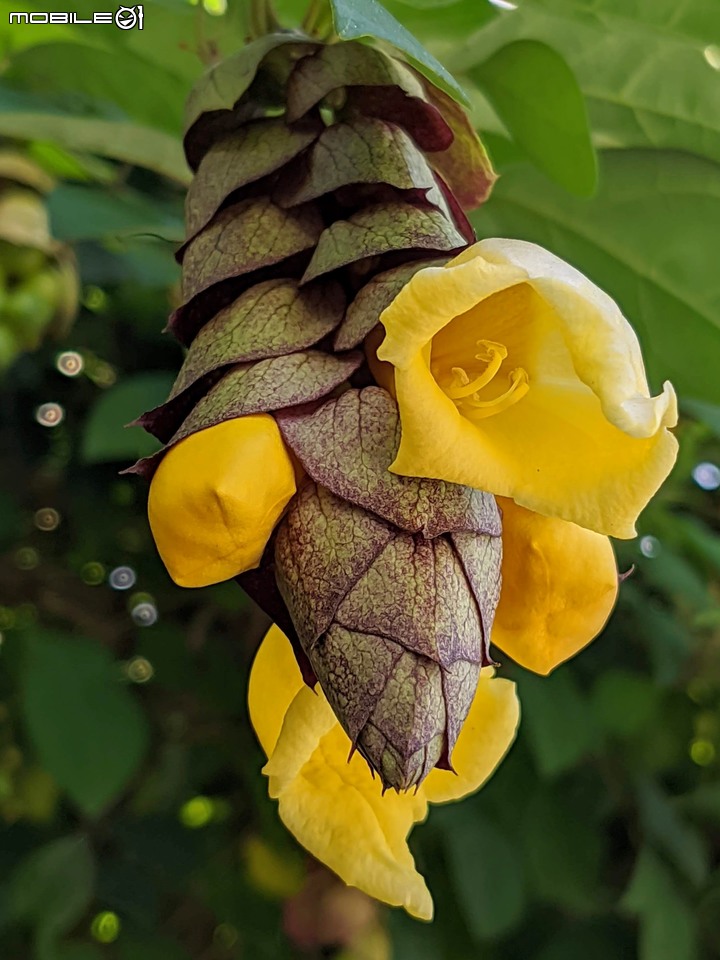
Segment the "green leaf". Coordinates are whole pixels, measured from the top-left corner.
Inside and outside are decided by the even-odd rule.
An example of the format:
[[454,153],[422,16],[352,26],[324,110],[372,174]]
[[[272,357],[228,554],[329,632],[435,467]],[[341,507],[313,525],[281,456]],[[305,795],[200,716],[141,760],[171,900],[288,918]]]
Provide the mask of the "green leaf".
[[491,940],[502,936],[515,927],[522,917],[525,899],[523,868],[515,845],[496,825],[480,816],[475,809],[471,814],[461,814],[453,819],[445,835],[449,869],[455,884],[458,900],[470,932],[479,940]]
[[707,846],[703,838],[695,827],[686,822],[657,784],[648,779],[642,779],[637,783],[636,788],[642,826],[650,842],[663,851],[695,887],[700,887],[707,877],[709,867]]
[[130,461],[153,454],[159,447],[158,442],[139,427],[126,427],[126,425],[146,409],[156,406],[164,400],[172,386],[173,378],[171,374],[161,373],[142,373],[125,379],[101,394],[92,409],[84,426],[81,453],[84,463],[94,463],[120,461]]
[[418,207],[398,200],[366,206],[345,220],[338,220],[323,231],[303,278],[304,283],[366,257],[376,256],[396,251],[417,249],[439,252],[456,250],[465,245],[465,239],[454,222],[438,209]]
[[555,788],[551,790],[543,790],[535,795],[525,810],[520,830],[524,843],[529,880],[540,899],[556,904],[574,913],[586,913],[595,911],[601,898],[598,888],[602,848],[600,827],[588,821],[586,798],[570,798],[567,789]]
[[64,944],[57,950],[56,954],[57,960],[104,960],[104,956],[100,947],[91,943],[77,942],[69,942]]
[[716,436],[720,438],[720,405],[713,404],[695,400],[682,398],[681,401],[681,408],[683,412],[702,422],[711,429]]
[[716,0],[706,0],[624,3],[620,0],[525,0],[515,12],[497,17],[482,31],[474,33],[454,54],[453,65],[457,73],[477,65],[503,45],[523,38],[547,43],[565,57],[578,80],[586,99],[595,142],[600,146],[655,147],[696,152],[720,163],[720,113],[717,108],[718,74],[704,55],[704,47],[718,43],[719,35]]
[[[12,85],[20,84],[26,89],[40,93],[51,89],[54,95],[61,91],[81,93],[115,105],[120,108],[128,119],[177,136],[182,132],[182,97],[178,92],[177,78],[167,71],[143,60],[127,48],[103,50],[80,43],[55,42],[23,50],[12,59],[4,78]],[[138,90],[143,90],[143,95],[138,97]]]
[[628,912],[639,915],[641,923],[640,944],[638,960],[697,960],[698,956],[696,944],[695,921],[692,910],[677,888],[673,877],[663,863],[649,848],[645,846],[638,857],[632,879],[621,903]]
[[564,58],[548,45],[534,40],[520,40],[504,46],[482,64],[469,71],[469,75],[483,90],[513,137],[526,153],[547,175],[570,191],[582,196],[591,196],[597,186],[597,162],[591,140],[584,100],[574,75]]
[[523,707],[524,721],[521,729],[528,739],[541,775],[547,778],[553,777],[573,766],[590,751],[596,741],[596,730],[583,698],[570,670],[564,666],[546,679],[524,672],[519,683],[519,694]]
[[21,680],[22,707],[28,733],[40,762],[85,814],[97,817],[126,786],[142,761],[147,747],[148,735],[145,718],[135,698],[121,680],[118,669],[109,652],[94,641],[82,639],[72,639],[60,633],[39,632],[29,636]]
[[59,960],[65,954],[59,954],[56,948],[57,941],[78,923],[85,913],[92,899],[95,879],[95,865],[88,841],[84,836],[67,836],[35,849],[19,866],[11,876],[8,891],[8,917],[34,927],[35,960]]
[[600,675],[593,689],[593,708],[604,730],[620,737],[628,737],[640,732],[655,719],[659,706],[659,690],[649,678],[623,670],[614,669],[605,672]]
[[613,918],[609,917],[604,920],[599,919],[582,922],[575,920],[568,921],[550,941],[534,956],[534,960],[610,960],[631,960],[634,945],[631,940],[629,933],[619,928]]
[[53,236],[73,242],[89,239],[98,239],[127,234],[153,234],[163,237],[169,244],[183,239],[182,211],[175,204],[164,204],[129,189],[109,189],[97,186],[65,184],[56,189],[48,198],[47,204],[52,224]]
[[600,188],[593,200],[573,199],[526,165],[507,170],[473,222],[481,237],[494,236],[518,237],[541,244],[566,259],[617,300],[640,337],[650,378],[655,389],[668,377],[680,393],[711,402],[720,402],[720,379],[716,374],[720,360],[720,275],[705,252],[720,248],[720,167],[692,156],[641,151],[621,151],[602,154]]
[[190,183],[190,174],[178,139],[162,131],[123,121],[113,121],[58,112],[7,112],[0,96],[0,135],[25,140],[43,139],[52,141],[67,149],[96,154],[142,167],[160,174],[183,185]]
[[468,106],[469,102],[462,89],[443,65],[422,46],[409,31],[404,28],[377,0],[331,0],[335,30],[342,40],[352,40],[367,37],[386,41],[406,55],[422,74],[447,92],[459,102]]

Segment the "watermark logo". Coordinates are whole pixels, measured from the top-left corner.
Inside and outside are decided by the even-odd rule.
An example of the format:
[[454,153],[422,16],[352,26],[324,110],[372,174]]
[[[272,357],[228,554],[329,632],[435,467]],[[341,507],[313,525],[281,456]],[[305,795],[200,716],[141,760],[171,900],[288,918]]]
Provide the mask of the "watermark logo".
[[142,31],[144,14],[142,4],[129,7],[120,5],[115,12],[94,12],[90,17],[83,17],[75,12],[63,12],[59,11],[45,12],[34,11],[30,12],[9,12],[9,24],[67,24],[80,25],[113,24],[120,29],[125,30],[137,29]]
[[143,27],[143,9],[142,5],[138,5],[131,7],[119,6],[114,16],[115,23],[118,28],[125,30],[133,29],[135,27],[141,30]]

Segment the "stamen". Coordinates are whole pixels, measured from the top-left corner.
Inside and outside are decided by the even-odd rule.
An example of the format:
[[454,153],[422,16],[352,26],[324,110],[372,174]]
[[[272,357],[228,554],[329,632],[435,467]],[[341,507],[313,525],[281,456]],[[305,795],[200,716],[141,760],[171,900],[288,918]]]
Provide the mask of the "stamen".
[[485,340],[479,340],[476,345],[482,348],[475,358],[489,363],[486,369],[480,376],[471,381],[464,369],[457,367],[451,368],[455,378],[453,384],[444,391],[451,400],[459,400],[470,396],[491,382],[498,372],[503,361],[507,356],[507,350],[503,344]]
[[528,376],[524,368],[515,368],[510,375],[511,385],[505,393],[491,401],[483,401],[472,399],[466,399],[462,402],[473,409],[472,419],[480,419],[490,417],[507,409],[516,403],[526,395],[530,389]]

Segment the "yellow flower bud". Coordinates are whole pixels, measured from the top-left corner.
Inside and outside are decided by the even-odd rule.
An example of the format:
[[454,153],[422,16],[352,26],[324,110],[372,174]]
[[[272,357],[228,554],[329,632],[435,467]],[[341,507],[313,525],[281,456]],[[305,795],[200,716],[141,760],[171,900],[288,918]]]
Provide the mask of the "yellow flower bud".
[[158,551],[172,579],[182,587],[199,587],[226,580],[258,565],[267,542],[286,505],[296,491],[294,468],[274,419],[266,414],[233,419],[208,428],[187,437],[171,448],[162,460],[152,480],[148,503],[149,521]]

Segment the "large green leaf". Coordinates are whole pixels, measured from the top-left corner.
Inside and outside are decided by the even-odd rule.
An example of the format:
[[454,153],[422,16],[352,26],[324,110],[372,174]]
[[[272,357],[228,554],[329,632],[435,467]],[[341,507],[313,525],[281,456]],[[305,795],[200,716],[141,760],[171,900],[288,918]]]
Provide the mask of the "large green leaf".
[[[586,796],[572,796],[568,787],[572,784],[577,794],[577,781],[565,781],[562,787],[540,790],[533,796],[524,812],[519,828],[519,834],[523,842],[527,868],[527,877],[537,897],[542,900],[559,905],[574,914],[591,913],[602,898],[599,885],[602,856],[602,834],[597,824],[592,821]],[[578,717],[576,722],[583,723],[582,717]]]
[[593,194],[597,181],[597,163],[591,140],[583,97],[572,71],[563,57],[546,44],[532,40],[520,40],[502,47],[486,61],[469,72],[471,77],[486,94],[515,140],[546,174],[572,192],[584,196]]
[[671,379],[679,393],[712,402],[720,402],[720,272],[715,268],[716,252],[720,244],[720,167],[692,156],[644,151],[609,152],[602,156],[600,190],[592,201],[575,198],[552,186],[531,168],[521,166],[509,170],[497,183],[491,198],[473,220],[480,235],[514,237],[537,242],[573,264],[616,299],[640,336],[652,384],[656,389],[665,378]]
[[691,37],[704,42],[717,41],[720,37],[720,21],[716,0],[691,0],[682,4],[675,0],[636,0],[632,2],[625,0],[523,0],[526,6],[535,6],[551,11],[592,21],[608,29],[617,28],[638,28],[638,24],[642,24],[644,28],[685,37]]
[[8,110],[4,96],[0,96],[0,135],[25,140],[48,140],[68,149],[91,153],[146,168],[184,185],[189,183],[191,176],[178,139],[162,131],[125,121],[115,121],[50,110],[42,111]]
[[145,754],[148,738],[145,718],[135,698],[121,681],[118,669],[108,651],[98,643],[83,639],[73,639],[58,633],[39,632],[29,637],[21,678],[21,698],[27,731],[40,762],[85,814],[96,817],[115,799],[135,773]]
[[123,111],[127,118],[156,129],[164,130],[179,136],[182,130],[182,96],[178,90],[177,78],[164,69],[145,61],[130,49],[104,50],[75,42],[57,42],[26,49],[14,57],[5,76],[7,81],[37,92],[45,90],[76,92],[113,103]]
[[48,197],[48,204],[54,236],[60,239],[74,241],[132,234],[150,234],[162,237],[171,245],[183,239],[182,209],[180,205],[164,204],[126,188],[111,191],[101,186],[77,185],[66,184],[59,187]]
[[139,427],[126,427],[127,424],[147,409],[153,408],[165,400],[172,386],[174,378],[171,374],[156,372],[146,372],[125,379],[101,394],[91,411],[84,428],[81,456],[85,463],[124,461],[129,462],[156,452],[160,445],[156,440]]
[[696,942],[695,919],[689,905],[680,892],[671,873],[658,857],[648,848],[643,848],[638,858],[630,884],[622,900],[622,906],[629,912],[640,916],[641,928],[638,960],[695,960],[698,956]]
[[447,819],[449,826],[445,834],[449,870],[453,878],[459,904],[469,929],[478,940],[496,939],[516,926],[521,919],[525,901],[524,877],[518,849],[496,824],[479,816],[476,809],[457,814],[452,820]]
[[445,67],[423,47],[419,41],[376,0],[331,0],[335,30],[343,40],[353,40],[367,37],[386,41],[408,56],[411,62],[427,77],[462,103],[468,103],[465,93]]
[[570,671],[565,668],[546,678],[523,672],[519,685],[519,695],[523,705],[524,721],[522,729],[531,746],[537,766],[542,777],[551,778],[571,767],[587,754],[595,743],[597,733],[586,707],[584,699]]
[[720,162],[720,112],[717,107],[718,73],[703,54],[704,47],[720,41],[716,0],[695,0],[681,5],[674,1],[626,3],[621,0],[530,0],[511,13],[496,18],[483,30],[473,34],[451,60],[456,73],[477,65],[504,44],[519,39],[541,40],[558,50],[569,62],[587,99],[592,128],[597,143],[602,146],[652,146],[689,150]]
[[95,876],[95,865],[87,838],[83,836],[68,836],[36,848],[18,867],[10,878],[7,906],[8,919],[23,922],[33,928],[35,945],[34,960],[57,960],[56,946],[58,939],[75,926],[85,913],[92,899]]

